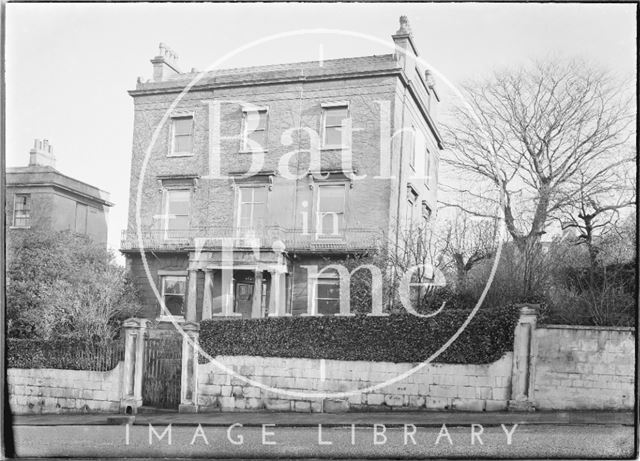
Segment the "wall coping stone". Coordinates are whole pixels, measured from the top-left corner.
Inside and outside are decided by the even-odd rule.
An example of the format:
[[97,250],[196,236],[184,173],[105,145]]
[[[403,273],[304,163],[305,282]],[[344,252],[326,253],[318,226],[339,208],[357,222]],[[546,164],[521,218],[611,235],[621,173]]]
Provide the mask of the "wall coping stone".
[[545,329],[558,329],[581,330],[594,330],[607,331],[605,330],[614,331],[626,331],[635,332],[635,327],[615,326],[595,326],[573,325],[553,325],[539,324],[536,329],[538,330]]

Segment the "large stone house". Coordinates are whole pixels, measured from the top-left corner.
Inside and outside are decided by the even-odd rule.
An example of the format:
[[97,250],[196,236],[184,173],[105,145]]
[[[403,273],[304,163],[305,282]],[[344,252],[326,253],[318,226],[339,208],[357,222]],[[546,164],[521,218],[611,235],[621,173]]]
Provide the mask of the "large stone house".
[[5,203],[8,234],[9,239],[12,232],[18,232],[31,228],[36,229],[60,231],[69,231],[90,236],[97,242],[107,244],[107,219],[109,208],[114,205],[109,200],[109,194],[98,188],[63,174],[55,168],[55,158],[52,145],[46,140],[36,139],[29,153],[29,165],[24,167],[8,167],[6,173],[6,190]]
[[176,55],[162,44],[159,55],[153,58],[153,78],[149,82],[140,80],[131,92],[135,109],[128,228],[123,231],[121,250],[127,258],[127,264],[144,295],[146,317],[162,321],[170,315],[191,321],[219,317],[262,317],[266,315],[338,314],[340,286],[336,271],[319,272],[325,266],[350,254],[377,249],[400,230],[427,220],[436,206],[437,168],[442,142],[434,121],[439,101],[431,73],[419,63],[409,24],[403,16],[399,29],[392,37],[397,51],[384,55],[185,73],[178,70]]

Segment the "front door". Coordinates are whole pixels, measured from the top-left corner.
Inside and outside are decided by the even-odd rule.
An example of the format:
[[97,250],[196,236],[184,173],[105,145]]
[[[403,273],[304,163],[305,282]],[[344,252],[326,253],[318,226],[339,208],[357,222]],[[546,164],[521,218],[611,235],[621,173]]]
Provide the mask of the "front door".
[[253,283],[248,283],[236,281],[235,284],[235,305],[234,312],[242,314],[242,318],[251,318],[252,311],[253,293]]

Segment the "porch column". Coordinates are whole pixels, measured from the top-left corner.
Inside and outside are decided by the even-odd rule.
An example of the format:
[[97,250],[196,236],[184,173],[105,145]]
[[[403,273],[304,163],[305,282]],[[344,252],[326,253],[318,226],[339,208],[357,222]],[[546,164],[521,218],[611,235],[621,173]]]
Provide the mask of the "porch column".
[[189,270],[188,275],[188,286],[187,305],[185,315],[185,321],[196,321],[196,313],[197,291],[197,270]]
[[256,269],[254,275],[254,285],[252,303],[252,318],[258,318],[262,317],[261,307],[262,295],[262,279],[263,275],[261,270]]
[[120,408],[123,413],[132,414],[136,414],[139,407],[142,406],[142,387],[144,360],[145,337],[149,320],[136,318],[126,319],[123,325],[125,345],[124,368],[122,377],[121,388],[121,403]]
[[292,315],[290,314],[286,314],[286,290],[285,283],[286,285],[285,275],[281,269],[270,270],[271,277],[269,301],[269,316],[279,316]]
[[185,322],[182,327],[184,331],[182,349],[181,395],[181,399],[179,407],[179,412],[184,413],[196,413],[198,410],[198,350],[199,324],[195,322]]
[[523,305],[520,310],[520,317],[514,333],[514,342],[511,385],[511,399],[509,402],[509,410],[523,410],[533,411],[533,389],[534,373],[533,366],[535,362],[535,350],[534,343],[537,314],[536,305]]
[[222,271],[222,316],[236,316],[241,314],[233,312],[233,269],[223,268]]
[[213,270],[207,269],[205,272],[203,299],[202,320],[210,319],[212,318],[213,286]]

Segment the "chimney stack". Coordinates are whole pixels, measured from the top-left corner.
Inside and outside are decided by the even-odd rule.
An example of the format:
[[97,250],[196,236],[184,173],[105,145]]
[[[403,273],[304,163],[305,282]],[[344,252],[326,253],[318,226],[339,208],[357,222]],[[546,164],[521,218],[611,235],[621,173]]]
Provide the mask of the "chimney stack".
[[30,151],[30,155],[29,166],[47,166],[55,168],[55,157],[53,153],[53,147],[49,143],[47,139],[39,140],[41,139],[35,139],[34,143],[34,147]]
[[415,67],[415,57],[419,55],[413,41],[413,37],[407,16],[402,15],[399,20],[400,26],[396,33],[391,36],[396,46],[396,59],[408,75],[413,75],[413,67]]
[[153,81],[156,82],[168,80],[170,78],[181,73],[177,65],[178,55],[173,50],[163,43],[159,43],[159,54],[150,60],[153,65]]

